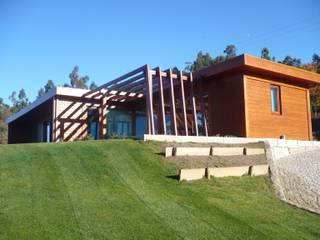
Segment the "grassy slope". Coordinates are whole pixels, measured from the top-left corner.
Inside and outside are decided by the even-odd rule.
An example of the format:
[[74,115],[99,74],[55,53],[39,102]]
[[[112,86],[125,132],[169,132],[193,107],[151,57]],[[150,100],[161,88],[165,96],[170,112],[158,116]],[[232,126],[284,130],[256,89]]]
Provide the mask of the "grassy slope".
[[222,179],[209,181],[205,180],[189,183],[181,183],[169,177],[177,172],[176,167],[167,163],[160,155],[154,153],[156,144],[135,141],[116,140],[112,141],[81,142],[65,144],[41,144],[0,146],[0,239],[162,239],[320,239],[320,217],[285,204],[276,199],[269,180],[264,177],[251,178],[247,177]]

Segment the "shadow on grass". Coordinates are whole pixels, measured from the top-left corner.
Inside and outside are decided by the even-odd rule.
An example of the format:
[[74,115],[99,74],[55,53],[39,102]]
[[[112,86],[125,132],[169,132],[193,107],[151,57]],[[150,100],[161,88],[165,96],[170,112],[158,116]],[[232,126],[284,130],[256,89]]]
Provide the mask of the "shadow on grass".
[[174,180],[179,181],[179,175],[168,175],[170,176],[165,176],[168,178]]

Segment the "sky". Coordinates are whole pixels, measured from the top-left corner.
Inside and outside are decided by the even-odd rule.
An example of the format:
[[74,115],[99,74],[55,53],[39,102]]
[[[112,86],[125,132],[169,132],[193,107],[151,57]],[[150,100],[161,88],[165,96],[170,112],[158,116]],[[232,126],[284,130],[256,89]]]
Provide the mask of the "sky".
[[228,44],[236,45],[238,54],[244,53],[259,56],[262,48],[266,46],[277,60],[281,60],[287,55],[299,58],[304,62],[311,61],[312,53],[320,54],[320,0],[285,0],[251,1],[247,0],[235,1],[228,0],[220,1],[209,0],[185,1],[164,0],[156,1],[126,1],[80,0],[74,1],[52,0],[0,0],[0,96],[9,104],[8,96],[13,92],[24,88],[30,100],[35,100],[39,89],[51,78],[57,86],[69,82],[69,74],[75,65],[79,66],[81,75],[87,75],[99,85],[107,82],[146,63],[153,67],[159,66],[163,68],[174,67],[184,68],[186,62],[193,61],[200,50],[208,52],[213,56],[220,55]]

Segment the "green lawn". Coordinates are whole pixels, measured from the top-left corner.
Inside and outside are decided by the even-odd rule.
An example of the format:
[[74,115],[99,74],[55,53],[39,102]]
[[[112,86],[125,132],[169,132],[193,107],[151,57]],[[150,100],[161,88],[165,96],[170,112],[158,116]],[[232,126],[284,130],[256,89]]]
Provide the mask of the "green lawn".
[[110,140],[55,144],[4,145],[0,147],[0,239],[60,239],[264,239],[320,239],[320,216],[293,207],[282,202],[276,198],[269,179],[265,177],[250,178],[250,177],[207,180],[180,183],[172,177],[177,173],[177,167],[169,163],[160,155],[155,153],[156,144],[127,140]]

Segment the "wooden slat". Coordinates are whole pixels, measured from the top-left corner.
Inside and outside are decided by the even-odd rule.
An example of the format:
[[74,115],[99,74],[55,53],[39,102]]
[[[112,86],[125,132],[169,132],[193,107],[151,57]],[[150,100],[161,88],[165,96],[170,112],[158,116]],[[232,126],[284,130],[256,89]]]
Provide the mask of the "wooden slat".
[[193,82],[193,78],[192,73],[189,73],[190,90],[191,100],[192,108],[193,124],[194,122],[196,136],[198,136],[199,135],[198,128],[197,116],[196,107],[195,99],[194,94]]
[[182,77],[183,75],[181,70],[179,73],[180,90],[181,104],[183,119],[183,123],[186,137],[187,135],[188,137],[188,126],[187,121],[186,106],[185,99],[184,84],[184,80],[183,82]]
[[83,95],[84,97],[94,93],[102,89],[106,88],[111,85],[126,79],[127,78],[136,74],[137,74],[142,71],[146,71],[145,70],[147,67],[147,65],[145,65],[132,71],[119,77],[100,86],[96,89],[88,92]]
[[120,90],[121,87],[128,85],[131,83],[135,83],[134,82],[139,80],[144,79],[145,75],[146,74],[142,73],[138,75],[128,79],[128,80],[120,82],[122,83],[117,83],[113,85],[108,88],[110,90]]
[[170,103],[171,111],[171,128],[172,134],[177,135],[177,128],[176,115],[175,98],[174,89],[174,85],[172,75],[172,71],[173,70],[169,69],[168,74],[169,83],[170,87],[170,99],[171,105]]
[[100,126],[99,137],[100,139],[104,139],[106,137],[107,131],[107,99],[106,95],[104,95],[101,100],[101,104],[99,110],[99,118]]
[[153,81],[152,76],[150,73],[149,67],[147,66],[146,70],[146,74],[147,78],[146,79],[146,83],[148,88],[147,93],[146,106],[147,110],[148,128],[148,134],[154,134],[155,132],[154,126],[153,107],[153,90],[152,85]]
[[200,102],[201,107],[202,119],[202,124],[204,131],[205,136],[208,136],[208,130],[206,116],[205,107],[204,100],[204,99],[201,95]]
[[135,82],[119,88],[119,90],[133,92],[137,92],[137,89],[145,87],[146,79],[147,78],[144,78],[140,80]]
[[[160,120],[161,118],[160,124],[162,124],[162,128],[163,134],[167,135],[166,134],[166,122],[165,117],[164,100],[163,83],[161,68],[159,66],[158,69],[157,68],[159,74],[158,75],[159,92],[158,96],[159,95],[160,114]],[[160,129],[160,126],[159,127]]]

